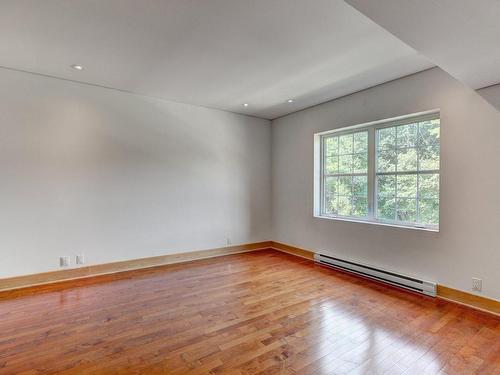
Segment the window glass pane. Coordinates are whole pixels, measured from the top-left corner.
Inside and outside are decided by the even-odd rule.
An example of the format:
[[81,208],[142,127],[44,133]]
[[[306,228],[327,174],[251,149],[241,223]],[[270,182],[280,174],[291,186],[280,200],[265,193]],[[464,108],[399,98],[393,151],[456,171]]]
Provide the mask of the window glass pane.
[[394,150],[389,150],[385,151],[380,151],[378,155],[377,162],[377,168],[378,172],[394,172],[396,168],[396,151]]
[[367,190],[368,181],[368,177],[366,176],[354,176],[352,182],[352,188],[353,194],[354,196],[363,197],[367,198],[367,194],[368,188]]
[[425,224],[436,225],[439,221],[439,199],[419,199],[419,218],[420,223]]
[[351,199],[348,197],[339,196],[338,199],[338,215],[347,216],[351,215]]
[[354,133],[354,148],[353,152],[356,153],[366,153],[368,149],[368,132],[365,131],[363,132]]
[[325,138],[325,155],[326,157],[330,157],[336,155],[338,155],[338,137],[327,137],[329,138]]
[[353,216],[360,217],[366,217],[368,213],[368,209],[367,198],[361,197],[355,197],[354,199],[353,197],[352,207],[352,211],[351,215]]
[[353,134],[346,134],[348,135],[343,135],[339,137],[339,152],[341,155],[344,154],[352,154],[353,152]]
[[439,174],[423,174],[419,176],[419,198],[439,198]]
[[409,124],[407,125],[398,126],[396,131],[397,133],[397,147],[415,147],[417,143],[417,134],[418,124]]
[[352,177],[350,176],[341,176],[343,177],[339,177],[339,182],[338,189],[339,195],[350,197],[351,197],[352,193]]
[[325,213],[330,214],[335,214],[337,209],[337,205],[338,183],[338,177],[326,177],[324,180],[324,200],[325,198],[324,207]]
[[324,188],[325,194],[329,196],[333,196],[338,194],[338,177],[326,177],[324,181]]
[[416,210],[417,206],[416,199],[406,198],[397,198],[397,220],[407,222],[417,222],[417,214]]
[[383,197],[379,196],[377,202],[377,217],[381,219],[388,220],[395,220],[396,216],[396,205],[395,198],[391,197]]
[[353,172],[356,173],[367,173],[368,169],[368,157],[367,153],[363,153],[365,154],[357,154],[353,155]]
[[417,150],[414,148],[407,148],[405,149],[401,149],[397,151],[397,172],[410,171],[417,171]]
[[[378,175],[375,188],[377,200],[377,217],[383,219],[416,223],[430,224],[437,223],[439,211],[439,173],[431,174],[420,174],[419,171],[439,170],[439,162],[440,120],[436,119],[381,129],[377,129],[377,173],[394,173],[394,175]],[[420,208],[420,200],[425,200],[425,204]],[[392,151],[395,145],[397,149],[396,154]],[[406,172],[414,172],[407,175]]]
[[380,129],[377,131],[378,137],[378,149],[388,149],[395,148],[396,144],[396,129],[395,127],[391,127],[389,128],[384,128]]
[[377,177],[378,196],[391,197],[395,197],[396,193],[396,176],[394,175],[383,175]]
[[436,145],[424,146],[420,147],[419,152],[419,170],[439,170],[439,145],[435,144]]
[[339,157],[337,156],[333,156],[335,157],[327,157],[325,161],[325,173],[328,174],[334,174],[338,173],[339,167]]
[[397,178],[397,197],[401,197],[416,198],[417,196],[417,175],[398,175]]
[[438,144],[440,140],[440,120],[438,119],[422,122],[419,125],[419,143],[422,145]]
[[338,197],[336,196],[327,196],[329,197],[325,197],[325,214],[334,215],[338,214],[337,213]]
[[353,155],[343,155],[339,156],[339,173],[352,173],[353,157]]

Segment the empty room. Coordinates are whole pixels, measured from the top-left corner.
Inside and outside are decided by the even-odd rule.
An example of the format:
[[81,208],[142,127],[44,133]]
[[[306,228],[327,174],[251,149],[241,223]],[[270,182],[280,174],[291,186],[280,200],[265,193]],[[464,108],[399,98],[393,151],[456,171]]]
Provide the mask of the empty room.
[[79,375],[152,374],[309,375],[500,375],[500,1],[489,0],[1,0],[0,13],[0,375],[74,374]]

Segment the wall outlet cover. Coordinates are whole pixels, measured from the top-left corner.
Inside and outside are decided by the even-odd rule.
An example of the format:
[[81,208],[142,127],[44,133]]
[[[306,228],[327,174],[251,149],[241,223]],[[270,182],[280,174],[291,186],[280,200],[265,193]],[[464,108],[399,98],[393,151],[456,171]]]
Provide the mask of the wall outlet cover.
[[482,279],[476,278],[472,278],[472,290],[475,291],[481,291],[482,289]]
[[68,256],[61,256],[60,259],[60,267],[68,267],[70,264],[70,257]]
[[85,264],[85,255],[81,254],[83,255],[77,255],[76,258],[76,264],[82,265],[80,264]]

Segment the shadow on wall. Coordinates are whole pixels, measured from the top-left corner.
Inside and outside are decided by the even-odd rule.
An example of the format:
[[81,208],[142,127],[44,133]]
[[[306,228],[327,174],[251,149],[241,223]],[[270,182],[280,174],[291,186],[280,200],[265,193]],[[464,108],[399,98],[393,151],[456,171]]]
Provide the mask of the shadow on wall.
[[496,84],[498,85],[495,85],[484,88],[477,90],[477,94],[478,93],[495,108],[500,111],[500,84]]

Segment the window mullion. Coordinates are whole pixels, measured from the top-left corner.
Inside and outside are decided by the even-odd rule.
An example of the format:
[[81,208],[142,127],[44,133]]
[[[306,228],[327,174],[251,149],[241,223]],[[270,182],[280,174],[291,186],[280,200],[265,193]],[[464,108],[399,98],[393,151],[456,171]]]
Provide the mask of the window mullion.
[[323,215],[326,211],[325,186],[325,177],[326,155],[325,151],[326,137],[322,137],[321,140],[321,144],[320,148],[321,152],[320,159],[321,168],[320,177],[321,181],[320,182],[320,190],[321,194],[320,199],[320,210]]
[[416,189],[416,222],[420,224],[420,153],[421,155],[420,148],[420,123],[417,123],[416,141],[417,163]]
[[376,177],[375,168],[376,160],[375,162],[376,154],[375,156],[376,150],[375,127],[370,127],[368,133],[368,215],[369,219],[375,219],[375,189],[375,179]]

